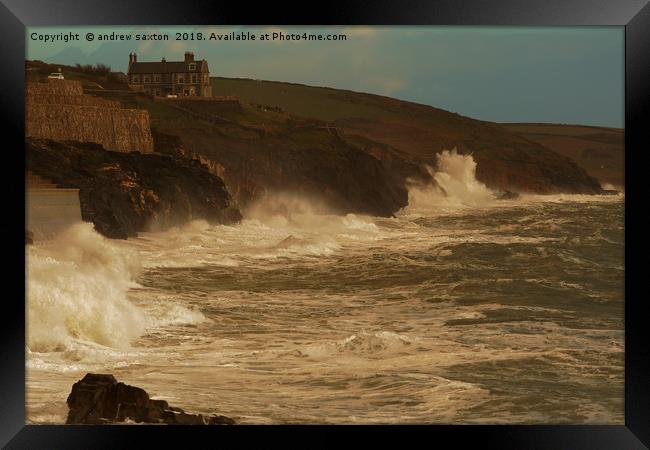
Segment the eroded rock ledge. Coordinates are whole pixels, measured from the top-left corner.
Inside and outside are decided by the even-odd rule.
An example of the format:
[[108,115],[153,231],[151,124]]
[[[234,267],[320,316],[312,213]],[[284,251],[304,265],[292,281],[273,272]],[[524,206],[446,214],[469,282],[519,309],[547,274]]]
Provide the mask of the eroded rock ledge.
[[74,384],[67,400],[69,411],[66,424],[110,424],[130,421],[138,423],[188,425],[231,425],[236,423],[233,419],[221,415],[205,416],[201,414],[186,414],[182,409],[170,406],[167,401],[151,399],[146,391],[138,387],[128,385],[117,381],[113,375],[107,374],[94,374],[88,373],[80,380]]
[[32,172],[63,188],[78,188],[82,220],[93,223],[98,232],[107,237],[124,239],[137,236],[139,231],[159,231],[184,224],[192,220],[202,219],[214,224],[231,224],[239,221],[241,216],[222,180],[197,160],[169,155],[113,152],[109,151],[94,143],[62,142],[50,140],[26,138],[27,165]]

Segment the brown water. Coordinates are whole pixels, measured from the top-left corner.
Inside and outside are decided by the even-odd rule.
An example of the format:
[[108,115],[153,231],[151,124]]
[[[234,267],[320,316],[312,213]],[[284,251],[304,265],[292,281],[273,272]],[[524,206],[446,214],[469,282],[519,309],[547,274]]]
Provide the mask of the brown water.
[[199,221],[164,233],[148,233],[125,242],[105,241],[83,224],[56,242],[36,245],[28,253],[28,422],[36,423],[63,422],[67,411],[65,400],[72,384],[88,371],[114,374],[118,380],[144,388],[153,395],[192,412],[225,414],[245,423],[623,423],[624,242],[623,197],[572,196],[528,197],[519,200],[427,205],[415,195],[411,207],[393,219],[315,214],[306,209],[285,217],[271,214],[247,219],[238,226],[210,226]]

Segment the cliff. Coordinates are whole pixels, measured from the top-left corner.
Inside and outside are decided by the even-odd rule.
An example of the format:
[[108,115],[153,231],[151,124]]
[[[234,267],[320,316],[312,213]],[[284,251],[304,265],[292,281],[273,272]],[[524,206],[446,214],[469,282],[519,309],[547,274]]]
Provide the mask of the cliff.
[[[316,125],[293,126],[267,119],[266,130],[228,124],[222,125],[206,122],[188,129],[184,127],[183,116],[167,116],[177,119],[163,122],[154,114],[154,139],[156,152],[196,156],[210,167],[213,172],[223,178],[230,192],[242,208],[246,208],[266,194],[285,193],[317,199],[327,211],[337,213],[358,213],[381,216],[389,216],[408,204],[408,193],[404,181],[405,175],[391,172],[389,167],[354,144]],[[419,166],[411,166],[412,174],[419,171]],[[163,128],[165,132],[156,131]]]
[[122,109],[120,102],[84,95],[81,83],[77,81],[59,80],[49,80],[45,83],[35,82],[28,82],[26,88],[26,136],[64,141],[66,140],[97,143],[110,150],[125,152],[137,151],[143,153],[153,152],[153,141],[150,130],[149,115],[146,110],[130,109]]
[[97,231],[110,238],[125,238],[137,235],[137,231],[145,231],[163,229],[197,219],[204,219],[212,223],[231,223],[239,221],[241,217],[222,181],[197,160],[168,155],[112,152],[106,150],[96,143],[62,142],[43,139],[26,138],[27,166],[34,173],[53,182],[61,188],[78,188],[82,220],[94,223]]
[[575,125],[519,123],[517,124],[502,124],[505,129],[530,141],[536,142],[557,153],[568,157],[575,161],[592,176],[601,182],[620,189],[625,186],[625,138],[623,129]]
[[446,149],[457,148],[460,153],[472,153],[477,164],[477,179],[492,188],[506,191],[540,193],[579,193],[592,194],[603,193],[599,183],[572,159],[517,134],[497,124],[473,119],[429,106],[377,95],[287,83],[244,79],[212,78],[214,95],[231,95],[239,97],[243,102],[260,103],[276,106],[289,113],[330,123],[344,136],[359,136],[375,143],[374,147],[390,148],[407,158],[435,166],[437,154]]
[[200,159],[211,172],[224,180],[229,191],[239,206],[245,209],[268,193],[289,193],[317,199],[332,212],[390,216],[408,203],[408,180],[433,183],[424,165],[436,166],[436,155],[446,149],[458,148],[459,153],[472,153],[477,163],[476,177],[491,188],[508,193],[603,193],[599,183],[574,161],[543,146],[510,132],[498,124],[475,120],[432,107],[375,95],[283,83],[218,78],[213,81],[213,89],[219,98],[195,100],[189,99],[156,99],[138,93],[93,90],[92,95],[103,101],[119,102],[123,108],[142,109],[149,112],[155,152]]

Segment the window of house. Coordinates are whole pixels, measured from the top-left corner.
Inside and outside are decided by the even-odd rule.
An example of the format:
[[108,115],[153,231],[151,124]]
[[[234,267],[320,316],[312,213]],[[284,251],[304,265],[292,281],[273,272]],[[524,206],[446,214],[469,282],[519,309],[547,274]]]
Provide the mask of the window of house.
[[139,75],[132,75],[132,82],[135,83],[139,83],[140,78]]
[[191,82],[192,84],[196,84],[197,82],[197,76],[196,74],[192,74],[191,77]]
[[160,83],[161,81],[161,75],[159,74],[155,74],[154,77],[154,82],[156,83]]
[[195,71],[196,69],[196,63],[190,63],[189,66],[189,70],[191,71]]
[[143,82],[146,83],[150,83],[150,76],[148,75],[144,75],[143,78]]
[[184,78],[183,74],[178,74],[177,77],[177,83],[184,83]]

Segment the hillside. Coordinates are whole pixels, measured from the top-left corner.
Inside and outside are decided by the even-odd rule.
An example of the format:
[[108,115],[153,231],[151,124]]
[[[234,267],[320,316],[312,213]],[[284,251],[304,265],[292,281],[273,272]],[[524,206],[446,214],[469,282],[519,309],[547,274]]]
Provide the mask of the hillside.
[[[305,119],[274,108],[263,107],[226,99],[204,99],[184,100],[154,99],[149,96],[126,92],[94,91],[93,95],[121,102],[124,107],[146,109],[149,113],[156,152],[199,157],[213,168],[214,172],[224,179],[230,192],[241,207],[245,208],[268,193],[285,193],[315,199],[328,211],[340,213],[360,213],[382,216],[389,216],[408,204],[406,177],[430,181],[430,177],[417,161],[390,148],[357,136],[341,135],[327,123],[312,119]],[[381,158],[376,157],[373,153],[382,154]]]
[[[85,94],[121,108],[148,111],[154,151],[184,158],[197,158],[226,183],[228,191],[239,207],[245,209],[267,194],[279,193],[313,199],[328,211],[340,213],[359,213],[389,217],[408,204],[408,186],[410,182],[434,182],[424,165],[436,166],[436,155],[444,149],[457,148],[460,153],[472,153],[478,165],[476,175],[479,180],[498,191],[545,193],[602,193],[600,185],[572,160],[496,124],[472,119],[428,106],[370,94],[284,83],[251,80],[216,78],[212,80],[215,97],[208,99],[164,99],[128,90],[122,74],[115,73],[100,65],[93,67],[61,66],[66,79],[81,81]],[[26,67],[28,80],[41,81],[59,66],[27,61]]]
[[549,193],[557,192],[600,193],[600,185],[572,160],[522,136],[510,132],[498,124],[476,120],[428,106],[376,95],[326,88],[287,83],[245,79],[212,78],[213,94],[235,96],[246,102],[279,107],[289,113],[313,119],[331,122],[342,135],[356,135],[392,148],[421,162],[435,164],[435,155],[443,150],[455,147],[462,153],[472,153],[478,164],[477,178],[493,188],[524,192]]
[[66,80],[80,81],[84,89],[109,89],[111,90],[128,88],[126,76],[124,73],[111,71],[109,66],[73,66],[58,64],[52,64],[37,60],[33,61],[26,61],[26,80],[34,82],[41,81],[45,81],[50,73],[61,71],[64,75]]
[[608,184],[618,189],[622,189],[625,183],[624,172],[624,130],[615,128],[593,127],[588,126],[553,124],[502,124],[505,129],[531,141],[536,142],[558,153],[573,159],[591,175],[604,184]]

